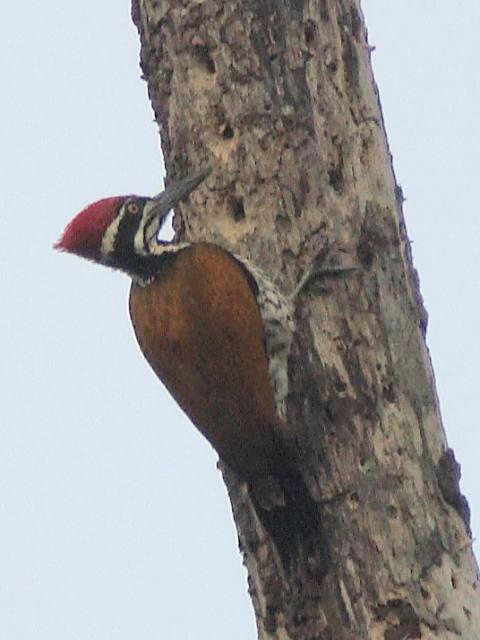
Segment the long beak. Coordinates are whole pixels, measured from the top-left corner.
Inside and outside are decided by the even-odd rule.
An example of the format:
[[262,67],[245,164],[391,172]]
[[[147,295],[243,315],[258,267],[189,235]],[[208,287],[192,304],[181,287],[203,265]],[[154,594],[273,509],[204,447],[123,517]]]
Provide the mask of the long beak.
[[145,240],[148,245],[156,238],[166,216],[170,210],[176,206],[176,204],[188,196],[211,172],[211,167],[208,166],[203,169],[171,185],[164,191],[152,198],[153,204],[148,213],[145,223]]
[[171,185],[164,191],[152,198],[156,201],[156,205],[152,209],[151,213],[159,216],[163,216],[174,207],[179,202],[186,198],[191,192],[195,190],[212,171],[211,167],[208,166],[203,169]]

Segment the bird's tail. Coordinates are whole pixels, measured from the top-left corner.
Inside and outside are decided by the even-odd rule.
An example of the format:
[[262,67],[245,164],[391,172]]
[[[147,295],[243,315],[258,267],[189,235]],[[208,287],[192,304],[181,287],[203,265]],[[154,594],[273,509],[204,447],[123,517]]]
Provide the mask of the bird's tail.
[[274,543],[285,569],[288,570],[295,558],[299,558],[300,554],[307,555],[322,550],[322,564],[326,557],[325,546],[323,542],[322,529],[318,503],[313,499],[297,466],[292,460],[285,472],[279,477],[259,479],[254,481],[250,484],[250,493],[258,518]]

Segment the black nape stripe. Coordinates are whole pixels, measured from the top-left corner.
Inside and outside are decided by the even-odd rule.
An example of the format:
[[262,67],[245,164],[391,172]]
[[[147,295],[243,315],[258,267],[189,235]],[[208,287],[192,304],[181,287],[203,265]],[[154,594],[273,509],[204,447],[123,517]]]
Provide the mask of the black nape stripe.
[[141,222],[141,214],[133,214],[126,212],[120,222],[115,239],[113,251],[113,257],[122,260],[130,255],[135,253],[134,242],[135,235]]
[[127,210],[120,221],[115,240],[113,250],[113,256],[116,261],[121,262],[130,256],[135,254],[134,239],[142,220],[142,216],[141,212],[135,214],[129,213]]

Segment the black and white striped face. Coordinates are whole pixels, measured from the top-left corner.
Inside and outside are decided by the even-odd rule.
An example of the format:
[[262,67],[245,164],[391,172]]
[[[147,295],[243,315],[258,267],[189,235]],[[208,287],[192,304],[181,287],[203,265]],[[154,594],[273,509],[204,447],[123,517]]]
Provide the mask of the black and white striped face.
[[189,195],[206,177],[211,172],[209,167],[168,187],[164,192],[152,198],[137,196],[120,196],[102,199],[88,206],[75,217],[67,227],[55,248],[78,255],[101,264],[125,271],[129,275],[142,279],[151,278],[158,266],[158,256],[165,252],[171,253],[177,245],[158,241],[158,235],[166,220],[169,212],[180,201]]
[[111,267],[120,269],[134,275],[143,270],[145,259],[156,253],[159,245],[158,235],[167,217],[169,211],[160,206],[158,199],[135,196],[129,196],[125,200],[103,235],[100,246],[101,262]]

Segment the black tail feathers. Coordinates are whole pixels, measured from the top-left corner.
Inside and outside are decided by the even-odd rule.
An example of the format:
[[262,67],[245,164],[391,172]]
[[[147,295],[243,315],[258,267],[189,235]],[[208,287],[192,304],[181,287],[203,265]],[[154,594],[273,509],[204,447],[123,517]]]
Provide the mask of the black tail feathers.
[[281,559],[285,570],[289,568],[292,562],[301,555],[318,555],[318,549],[322,551],[322,565],[325,560],[325,546],[323,540],[319,506],[312,497],[300,472],[292,462],[286,473],[275,479],[280,487],[283,500],[277,500],[275,505],[267,508],[255,488],[255,481],[251,484],[250,493],[258,518],[274,543]]

